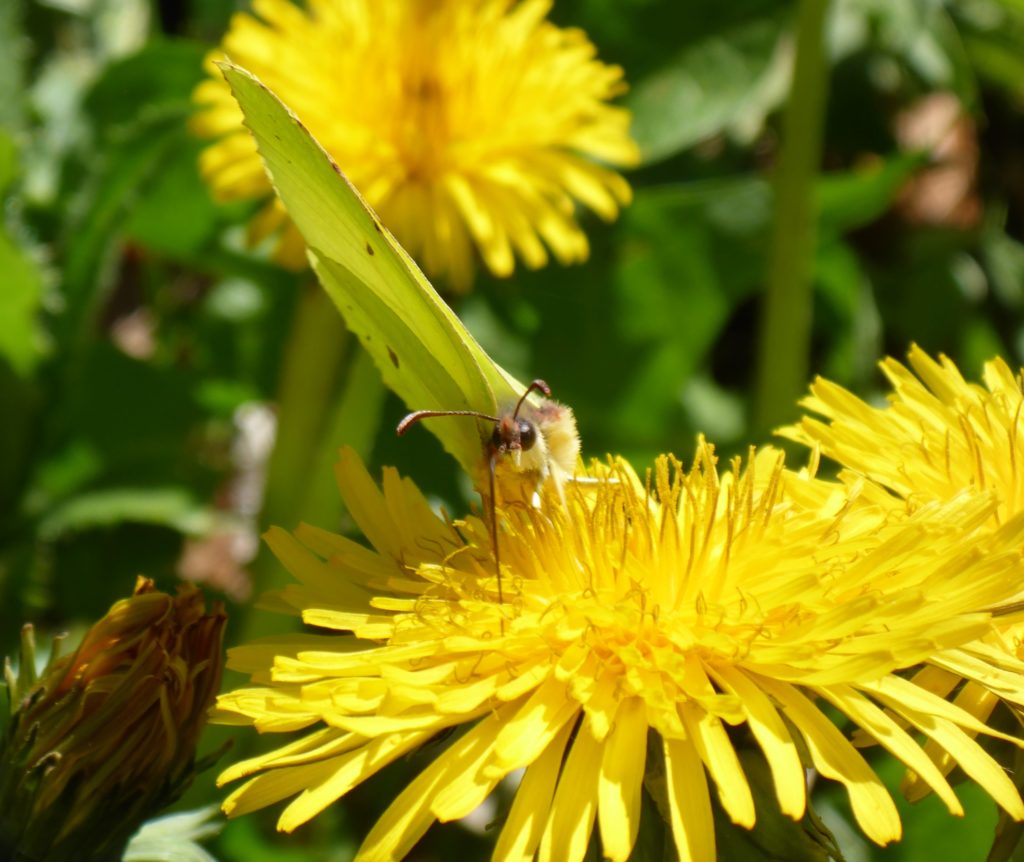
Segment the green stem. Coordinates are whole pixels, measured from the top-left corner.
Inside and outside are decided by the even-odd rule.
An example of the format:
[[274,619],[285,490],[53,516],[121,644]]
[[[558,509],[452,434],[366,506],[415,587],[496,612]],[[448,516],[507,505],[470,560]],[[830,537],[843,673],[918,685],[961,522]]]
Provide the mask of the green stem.
[[278,393],[278,420],[276,440],[269,464],[261,517],[261,529],[277,524],[290,528],[298,521],[315,455],[316,445],[325,429],[344,368],[350,337],[339,315],[324,291],[314,284],[305,289],[297,307],[285,350]]
[[[340,446],[350,446],[367,459],[377,437],[386,393],[377,367],[348,332],[327,294],[314,284],[300,300],[285,351],[278,398],[278,435],[270,462],[260,522],[261,531],[275,525],[292,530],[301,520],[328,529],[338,529],[344,509],[333,472]],[[263,544],[250,569],[256,607],[249,606],[241,620],[236,619],[235,641],[246,642],[263,636],[296,629],[296,619],[261,610],[257,604],[266,591],[280,589],[295,580]]]
[[301,511],[302,518],[313,524],[329,529],[335,529],[343,508],[334,471],[340,447],[351,446],[365,459],[372,450],[379,428],[386,393],[380,373],[370,356],[363,350],[357,350],[351,359],[348,376],[343,389],[337,398],[314,458]]
[[793,80],[782,123],[782,147],[777,168],[775,226],[760,333],[754,408],[754,431],[760,436],[793,417],[795,403],[805,388],[808,369],[812,310],[812,278],[815,238],[814,184],[819,170],[827,73],[824,43],[824,23],[829,0],[801,0],[798,13]]
[[[313,472],[320,442],[330,422],[330,417],[344,373],[346,354],[352,347],[350,336],[327,295],[314,283],[305,288],[298,302],[284,352],[277,401],[277,433],[269,464],[260,521],[260,531],[276,524],[291,529],[308,514],[304,510],[307,487]],[[253,601],[257,603],[265,592],[281,588],[290,582],[291,578],[262,542],[257,556],[250,567]],[[261,635],[290,628],[288,621],[255,608],[251,602],[234,613],[235,641],[246,642]]]

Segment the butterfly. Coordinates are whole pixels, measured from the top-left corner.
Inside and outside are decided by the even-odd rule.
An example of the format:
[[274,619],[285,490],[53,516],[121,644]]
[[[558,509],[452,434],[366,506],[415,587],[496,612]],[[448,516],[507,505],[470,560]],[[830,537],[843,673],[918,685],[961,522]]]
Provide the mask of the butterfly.
[[337,166],[295,116],[254,75],[230,63],[219,65],[242,109],[276,191],[307,244],[308,257],[320,281],[381,372],[385,382],[414,411],[398,426],[401,432],[421,420],[454,417],[427,425],[481,489],[489,484],[492,536],[496,540],[494,486],[495,471],[521,479],[535,496],[550,482],[561,496],[564,483],[573,477],[579,453],[579,440],[573,410],[550,399],[550,390],[542,380],[523,385],[488,356]]
[[[400,437],[414,424],[429,418],[469,416],[494,423],[491,436],[486,445],[493,491],[493,479],[498,459],[504,456],[510,457],[516,471],[536,477],[538,487],[551,477],[560,493],[565,480],[572,475],[579,452],[579,439],[575,429],[575,422],[570,408],[550,400],[551,390],[544,381],[537,379],[530,383],[513,408],[495,416],[472,410],[417,410],[404,417],[395,430]],[[535,407],[524,404],[532,391],[541,391],[546,397]]]
[[[495,423],[487,446],[491,541],[494,555],[499,605],[503,600],[496,511],[497,502],[496,473],[499,457],[510,456],[517,471],[535,473],[538,489],[548,477],[555,479],[555,486],[564,502],[563,484],[565,475],[574,468],[579,450],[579,440],[570,408],[545,399],[534,411],[523,411],[527,397],[536,389],[551,396],[550,388],[540,379],[531,382],[512,410],[504,412],[501,416],[492,416],[475,411],[418,410],[408,414],[398,425],[396,431],[400,437],[414,424],[428,418],[469,416]],[[534,489],[534,505],[540,506],[539,493]],[[526,412],[532,412],[535,418],[526,418]]]

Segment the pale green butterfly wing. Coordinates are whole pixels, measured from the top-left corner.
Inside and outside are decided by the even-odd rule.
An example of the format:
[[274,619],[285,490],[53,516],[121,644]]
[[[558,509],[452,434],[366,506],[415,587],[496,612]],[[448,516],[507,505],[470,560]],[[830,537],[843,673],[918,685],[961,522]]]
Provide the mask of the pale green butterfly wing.
[[[305,240],[315,272],[348,323],[378,365],[387,385],[401,397],[410,409],[473,410],[495,415],[499,408],[515,400],[526,388],[493,362],[439,296],[408,255],[384,227],[353,186],[296,117],[261,82],[244,69],[227,63],[220,66],[255,138],[274,187]],[[491,428],[471,420],[454,418],[426,423],[471,476],[480,465]]]

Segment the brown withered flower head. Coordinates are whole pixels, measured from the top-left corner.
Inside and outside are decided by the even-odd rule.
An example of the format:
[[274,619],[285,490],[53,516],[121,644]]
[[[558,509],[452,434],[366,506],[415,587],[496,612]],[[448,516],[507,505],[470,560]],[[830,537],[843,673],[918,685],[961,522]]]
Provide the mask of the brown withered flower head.
[[53,658],[39,676],[35,675],[32,627],[23,630],[21,661],[16,675],[8,662],[6,669],[10,709],[0,742],[0,858],[55,861],[120,859],[127,841],[142,822],[178,798],[196,772],[195,749],[209,707],[219,687],[222,668],[221,642],[226,615],[218,602],[208,613],[201,590],[190,584],[180,586],[176,597],[156,590],[151,580],[139,577],[133,595],[114,604],[108,613],[89,629],[75,653]]

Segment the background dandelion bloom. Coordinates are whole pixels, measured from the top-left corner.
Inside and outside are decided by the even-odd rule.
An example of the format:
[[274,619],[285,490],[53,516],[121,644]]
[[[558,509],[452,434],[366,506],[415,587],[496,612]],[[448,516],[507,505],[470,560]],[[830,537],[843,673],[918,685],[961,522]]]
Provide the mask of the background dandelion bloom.
[[886,406],[872,406],[828,379],[817,378],[800,406],[826,420],[807,415],[797,425],[781,429],[782,436],[816,448],[844,467],[849,475],[867,476],[914,506],[935,500],[947,500],[967,490],[993,491],[999,499],[992,523],[997,525],[1024,508],[1024,394],[1020,380],[1002,358],[984,363],[983,385],[966,381],[954,363],[943,355],[936,361],[915,344],[909,352],[910,369],[891,357],[878,364],[893,388]]
[[[231,664],[253,674],[253,686],[220,697],[220,719],[272,732],[309,728],[309,734],[276,751],[236,764],[224,772],[220,782],[249,778],[224,804],[233,816],[295,796],[279,818],[279,829],[293,830],[378,770],[449,727],[465,731],[397,797],[366,838],[359,858],[386,859],[405,855],[435,820],[450,821],[470,813],[510,772],[526,769],[495,849],[495,858],[583,859],[596,822],[605,856],[626,860],[636,840],[645,767],[665,774],[664,809],[681,859],[714,860],[715,847],[710,785],[732,822],[750,828],[755,820],[754,797],[727,725],[746,725],[769,767],[779,807],[799,819],[807,804],[802,748],[821,775],[843,783],[864,833],[880,844],[898,838],[902,828],[893,801],[874,771],[819,707],[824,700],[917,773],[954,813],[963,812],[947,781],[912,734],[930,738],[1016,818],[1024,809],[1014,784],[972,736],[997,733],[960,708],[898,674],[938,650],[979,638],[992,627],[982,608],[1011,591],[1024,528],[1021,518],[995,533],[976,529],[991,516],[992,500],[969,494],[901,520],[839,493],[817,510],[790,504],[780,453],[768,449],[720,475],[711,448],[702,444],[690,473],[663,457],[647,486],[621,461],[609,468],[619,481],[568,487],[564,506],[554,494],[539,508],[512,505],[500,514],[505,603],[499,605],[486,524],[476,517],[452,524],[436,516],[413,484],[386,470],[381,492],[352,453],[344,454],[338,477],[347,506],[374,549],[311,527],[269,533],[271,547],[299,581],[276,599],[309,624],[355,636],[308,635],[233,650]],[[648,730],[656,731],[658,764],[648,764]]]
[[[224,200],[267,197],[272,191],[241,113],[213,61],[226,55],[249,69],[286,102],[334,158],[405,247],[431,275],[445,274],[455,289],[466,289],[472,280],[474,245],[490,271],[504,277],[513,271],[515,254],[534,269],[548,263],[548,248],[562,264],[581,261],[588,255],[588,240],[575,219],[575,201],[610,221],[631,196],[624,178],[596,162],[625,166],[638,163],[638,149],[628,134],[629,113],[605,103],[625,90],[621,68],[597,61],[594,47],[581,30],[558,28],[544,19],[551,3],[540,0],[440,0],[436,2],[397,0],[310,0],[307,12],[284,0],[254,0],[256,17],[237,13],[219,51],[207,59],[210,78],[197,88],[194,98],[202,107],[192,126],[200,135],[219,138],[201,156],[201,170],[216,194]],[[255,241],[284,226],[279,258],[304,266],[302,239],[276,200],[255,217],[250,230]]]

